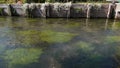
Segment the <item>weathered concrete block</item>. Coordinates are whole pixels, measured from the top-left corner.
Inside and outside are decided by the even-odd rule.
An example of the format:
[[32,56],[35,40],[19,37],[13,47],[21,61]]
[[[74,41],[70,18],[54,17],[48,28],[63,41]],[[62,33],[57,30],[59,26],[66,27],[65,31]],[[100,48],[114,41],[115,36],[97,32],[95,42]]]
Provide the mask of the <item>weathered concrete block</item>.
[[115,19],[120,19],[120,3],[116,3],[115,6],[116,4],[115,15]]
[[49,6],[50,10],[50,11],[49,15],[50,13],[49,17],[63,17],[63,18],[67,17],[65,18],[70,17],[70,11],[71,3],[53,3],[55,4],[50,4],[50,8]]
[[10,16],[11,14],[10,8],[9,5],[5,4],[0,4],[0,15],[3,16]]
[[24,5],[19,5],[11,4],[10,7],[11,11],[11,15],[14,16],[25,16],[25,13],[22,7]]
[[13,16],[21,16],[34,17],[46,17],[46,5],[44,4],[39,4],[41,3],[31,4],[33,3],[29,4],[25,5],[26,4],[22,5],[10,5],[11,10],[12,12],[11,11],[12,15]]
[[[34,17],[46,17],[46,7],[45,3],[39,4],[41,3],[38,3],[36,4],[32,6],[32,4],[29,4],[29,12],[28,10],[29,14],[30,14]],[[34,8],[32,7],[34,6]]]
[[[32,17],[43,17],[46,18],[46,17],[49,17],[50,9],[49,7],[50,6],[49,3],[35,3],[33,6],[32,4],[29,4],[29,8],[28,8],[28,15],[32,15]],[[35,6],[35,7],[34,6]],[[34,8],[33,7],[34,7]]]
[[111,19],[115,18],[115,13],[116,5],[115,4],[111,4],[110,12],[109,17],[109,18],[113,18]]
[[[71,2],[67,2],[69,3],[33,3],[29,4],[17,5],[13,4],[9,5],[5,4],[0,4],[0,15],[4,15],[5,17],[5,15],[14,16],[21,16],[36,17],[52,17],[50,18],[54,17],[58,18],[60,17],[65,18],[69,17],[74,18],[113,18],[115,14],[115,6],[113,6],[113,4],[101,3],[97,4],[99,3],[94,4],[92,3],[75,3],[71,4]],[[117,17],[120,18],[120,12],[118,12]]]
[[70,13],[70,17],[75,18],[79,18],[77,17],[84,18],[82,17],[86,18],[87,14],[87,4],[74,3],[74,5],[73,3],[71,9]]
[[118,12],[117,17],[116,19],[120,19],[120,12]]
[[109,8],[109,4],[96,4],[92,5],[92,7],[90,13],[90,18],[107,18],[108,10]]

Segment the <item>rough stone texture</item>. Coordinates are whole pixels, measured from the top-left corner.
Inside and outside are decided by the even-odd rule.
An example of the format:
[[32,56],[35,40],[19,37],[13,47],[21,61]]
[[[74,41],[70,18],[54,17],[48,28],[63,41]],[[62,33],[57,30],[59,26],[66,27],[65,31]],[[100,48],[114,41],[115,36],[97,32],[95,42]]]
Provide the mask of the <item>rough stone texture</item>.
[[117,15],[116,19],[120,19],[120,12],[118,12]]
[[[6,16],[7,15],[12,16],[10,15],[15,16],[21,16],[36,17],[50,17],[50,18],[54,17],[58,18],[59,17],[65,18],[69,17],[74,18],[86,18],[87,16],[91,18],[107,18],[108,14],[109,4],[105,3],[107,4],[100,3],[102,4],[96,4],[88,3],[90,4],[84,3],[73,3],[71,7],[68,10],[66,3],[59,3],[57,6],[59,7],[56,7],[56,4],[53,3],[49,4],[48,3],[45,7],[45,3],[43,4],[39,3],[41,4],[36,4],[35,2],[35,8],[31,10],[30,7],[28,7],[27,12],[27,14],[25,11],[23,7],[23,5],[16,5],[12,4],[10,5],[4,4],[0,4],[0,15]],[[115,8],[117,8],[113,5],[112,4],[109,16],[109,18],[114,18],[115,12]],[[117,18],[120,18],[120,13],[119,11]],[[88,6],[92,8],[89,9],[90,12],[88,12]],[[9,12],[9,7],[10,9],[11,12]],[[27,4],[30,6],[32,4]]]
[[43,12],[39,9],[41,8],[34,8],[33,10],[29,9],[28,12],[28,14],[32,15],[32,17],[46,17],[45,13],[44,15]]
[[120,12],[118,12],[117,17],[116,19],[120,19]]
[[9,5],[5,4],[0,4],[0,15],[3,16],[7,16],[11,15],[11,12],[9,12]]
[[[41,3],[38,8],[36,5],[34,9],[30,9],[30,7],[26,9],[27,11],[27,13],[23,10],[26,10],[24,9],[23,5],[10,5],[11,10],[12,12],[11,11],[12,16],[21,16],[34,17],[46,17],[46,9],[45,7],[45,11],[41,10]],[[28,5],[30,6],[30,4]],[[26,13],[26,14],[25,15],[25,13]]]
[[31,13],[30,14],[34,17],[46,17],[47,16],[46,13],[47,8],[46,10],[47,6],[45,6],[45,3],[43,7],[42,5],[44,4],[39,4],[39,6],[35,6],[35,7],[32,11],[29,7],[29,9]]
[[84,18],[82,17],[86,18],[87,14],[87,4],[79,4],[81,3],[77,4],[79,3],[76,3],[72,4],[72,5],[70,13],[70,17],[75,18],[79,18],[77,17]]
[[66,10],[65,8],[65,4],[60,4],[58,8],[55,8],[56,5],[52,4],[51,3],[49,8],[51,9],[49,9],[50,13],[49,12],[49,17],[60,17],[65,18],[70,17],[70,13],[69,15],[70,11],[71,10]]
[[111,6],[109,18],[115,18],[115,12],[116,6],[117,5],[113,4]]
[[45,6],[46,11],[45,14],[46,12],[46,17],[50,17],[50,4]]
[[96,4],[92,6],[90,13],[90,18],[107,18],[108,11],[109,5],[110,4]]
[[115,17],[116,19],[120,19],[120,3],[116,3],[115,6],[116,4],[115,13]]
[[25,12],[23,10],[22,5],[16,5],[12,4],[10,5],[11,15],[14,16],[24,16],[25,14],[24,15]]

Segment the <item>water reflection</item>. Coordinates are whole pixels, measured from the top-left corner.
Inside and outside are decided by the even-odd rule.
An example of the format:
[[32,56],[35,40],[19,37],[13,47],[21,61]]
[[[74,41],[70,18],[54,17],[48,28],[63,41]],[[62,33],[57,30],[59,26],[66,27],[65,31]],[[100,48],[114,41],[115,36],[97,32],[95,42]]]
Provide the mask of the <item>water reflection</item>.
[[70,20],[62,19],[52,19],[28,18],[6,17],[0,17],[0,68],[119,68],[120,66],[120,39],[119,21],[118,20],[98,19],[68,19]]

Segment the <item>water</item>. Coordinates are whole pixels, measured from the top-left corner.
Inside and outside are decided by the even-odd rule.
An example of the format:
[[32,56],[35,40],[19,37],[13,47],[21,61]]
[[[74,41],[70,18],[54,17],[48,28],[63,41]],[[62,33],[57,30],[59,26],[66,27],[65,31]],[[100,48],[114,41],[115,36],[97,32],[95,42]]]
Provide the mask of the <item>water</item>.
[[70,20],[64,19],[43,19],[37,18],[35,19],[27,18],[7,17],[0,17],[0,68],[119,68],[120,66],[120,22],[116,20],[100,19],[68,19]]

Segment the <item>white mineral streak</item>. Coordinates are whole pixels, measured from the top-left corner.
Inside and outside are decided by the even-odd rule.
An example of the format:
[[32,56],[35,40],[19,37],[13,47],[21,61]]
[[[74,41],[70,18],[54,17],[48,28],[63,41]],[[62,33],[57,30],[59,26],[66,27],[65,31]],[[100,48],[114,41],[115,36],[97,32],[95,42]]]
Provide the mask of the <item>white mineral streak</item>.
[[67,19],[70,15],[70,9],[72,5],[72,4],[73,3],[69,2],[65,4],[66,8],[65,6],[65,10],[67,10]]
[[55,3],[52,5],[54,5],[53,9],[57,11],[58,9],[59,11],[60,3]]
[[31,3],[29,6],[29,7],[31,10],[35,9],[36,5],[35,3]]
[[101,4],[97,4],[98,8],[101,9],[102,5]]
[[67,2],[66,4],[65,2],[65,10],[70,10],[70,9],[72,5],[72,3],[71,2]]
[[22,14],[26,16],[27,14],[27,9],[29,8],[29,4],[28,3],[24,3],[26,4],[23,4],[22,8],[24,13]]
[[51,4],[49,2],[45,2],[45,5],[48,6]]
[[90,10],[92,7],[92,5],[91,4],[87,4],[87,18],[90,18]]
[[46,6],[44,2],[42,5],[41,3],[41,9],[42,15],[41,13],[42,17],[46,17]]
[[111,8],[112,4],[109,4],[107,16],[107,18],[109,18],[111,10]]
[[8,15],[11,16],[10,5],[8,3],[7,7]]
[[41,4],[41,10],[45,10],[46,5],[45,4]]
[[49,18],[50,14],[50,12],[49,14],[50,10],[49,12],[50,4],[49,2],[45,2],[46,8],[46,18],[48,16]]
[[70,2],[66,2],[68,3],[54,3],[53,6],[54,6],[53,9],[54,10],[57,12],[58,16],[62,15],[59,13],[61,9],[66,11],[67,13],[67,17],[69,17],[70,13],[70,9],[72,5],[72,3]]
[[120,12],[120,3],[116,3],[115,15],[115,18],[119,17],[118,16],[118,12]]

